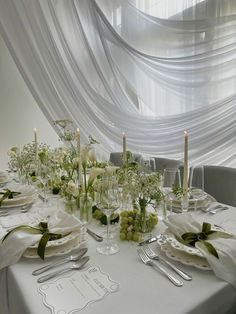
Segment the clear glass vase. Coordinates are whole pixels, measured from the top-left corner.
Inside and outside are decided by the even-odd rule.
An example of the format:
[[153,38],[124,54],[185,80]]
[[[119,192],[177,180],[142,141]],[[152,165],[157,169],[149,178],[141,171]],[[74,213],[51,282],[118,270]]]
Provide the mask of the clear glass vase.
[[72,214],[76,214],[76,213],[78,210],[77,204],[76,203],[76,199],[69,199],[71,200],[65,199],[64,202],[65,207],[67,212]]
[[80,218],[81,222],[88,223],[91,221],[92,215],[92,211],[93,201],[91,197],[87,193],[83,193],[80,198]]
[[146,205],[142,204],[139,204],[139,211],[136,217],[136,226],[138,227],[138,231],[142,233],[147,233],[151,232],[151,231],[153,227],[151,221],[150,215],[149,214],[146,210]]

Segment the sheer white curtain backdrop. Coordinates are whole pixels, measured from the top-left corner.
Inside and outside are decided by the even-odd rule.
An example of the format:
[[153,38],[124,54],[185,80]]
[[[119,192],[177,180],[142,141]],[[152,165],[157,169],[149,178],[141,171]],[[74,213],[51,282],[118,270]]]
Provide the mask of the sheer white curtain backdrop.
[[37,103],[51,124],[57,119],[71,119],[76,127],[80,127],[84,143],[90,133],[102,144],[98,146],[101,152],[121,151],[122,132],[127,133],[127,148],[136,152],[178,159],[183,159],[183,131],[187,130],[189,134],[190,164],[202,163],[236,166],[236,1],[202,0],[155,0],[125,0],[0,0],[0,31],[14,60]]

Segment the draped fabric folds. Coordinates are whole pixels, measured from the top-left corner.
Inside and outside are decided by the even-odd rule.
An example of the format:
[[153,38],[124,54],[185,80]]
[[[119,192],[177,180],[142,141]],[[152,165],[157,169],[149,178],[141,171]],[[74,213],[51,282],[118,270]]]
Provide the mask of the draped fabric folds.
[[[122,131],[127,134],[127,149],[143,154],[161,156],[177,159],[183,159],[183,133],[186,129],[189,134],[189,156],[190,164],[216,164],[236,167],[236,1],[203,0],[179,0],[175,10],[171,3],[178,1],[145,1],[146,11],[140,6],[141,0],[11,0],[0,0],[0,32],[19,70],[41,109],[54,128],[53,120],[70,119],[80,130],[84,144],[89,133],[100,142],[98,150],[108,155],[109,151],[121,151]],[[154,2],[158,3],[161,14],[153,15]],[[178,8],[182,1],[182,10]],[[167,10],[168,3],[171,9]]]

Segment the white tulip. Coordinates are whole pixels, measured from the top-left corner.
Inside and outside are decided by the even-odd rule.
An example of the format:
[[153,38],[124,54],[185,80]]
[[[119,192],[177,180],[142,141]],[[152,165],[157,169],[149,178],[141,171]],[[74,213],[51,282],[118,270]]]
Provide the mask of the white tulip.
[[88,185],[92,185],[94,181],[97,177],[99,175],[105,172],[105,170],[101,168],[92,168],[90,174],[88,182]]

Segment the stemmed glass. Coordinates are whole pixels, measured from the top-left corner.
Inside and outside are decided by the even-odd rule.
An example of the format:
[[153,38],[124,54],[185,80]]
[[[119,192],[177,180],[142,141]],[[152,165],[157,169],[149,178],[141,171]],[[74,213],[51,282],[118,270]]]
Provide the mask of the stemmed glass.
[[180,170],[176,168],[165,168],[163,174],[163,179],[161,189],[164,195],[164,200],[165,204],[168,200],[169,204],[169,209],[171,214],[172,212],[172,203],[175,196],[174,192],[173,191],[174,186],[176,186],[181,187],[180,172]]
[[150,158],[146,158],[141,161],[141,171],[144,173],[148,174],[156,171],[156,167],[155,158],[149,157]]
[[116,179],[113,177],[104,177],[102,180],[101,184],[100,195],[100,202],[98,205],[99,209],[106,215],[107,219],[107,235],[106,240],[104,243],[97,247],[97,251],[101,254],[107,255],[111,255],[116,253],[119,251],[119,247],[116,243],[112,243],[111,241],[110,234],[110,217],[113,212],[119,208],[119,200],[118,185]]
[[203,200],[205,196],[204,189],[204,166],[200,165],[196,165],[198,166],[193,166],[190,170],[190,177],[189,181],[190,181],[189,187],[190,185],[190,190],[191,198],[194,202],[194,210],[196,213],[197,207],[197,205],[198,201]]
[[53,174],[53,170],[49,163],[50,162],[46,159],[42,161],[40,159],[37,164],[36,176],[39,181],[43,186],[43,202],[42,207],[47,207],[51,205],[48,200],[46,190],[46,186],[48,181],[52,178]]

